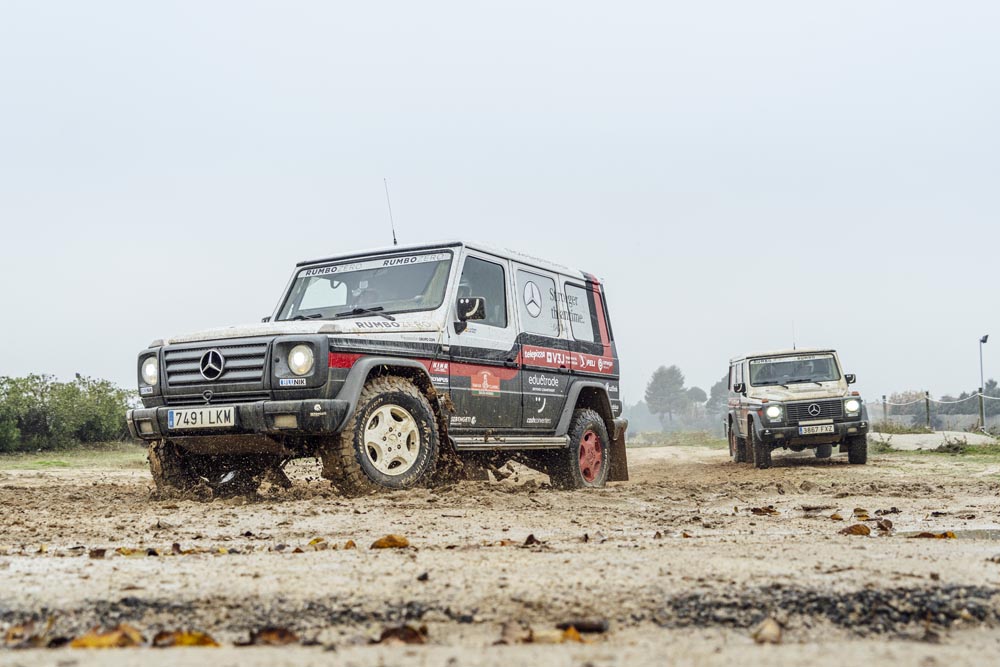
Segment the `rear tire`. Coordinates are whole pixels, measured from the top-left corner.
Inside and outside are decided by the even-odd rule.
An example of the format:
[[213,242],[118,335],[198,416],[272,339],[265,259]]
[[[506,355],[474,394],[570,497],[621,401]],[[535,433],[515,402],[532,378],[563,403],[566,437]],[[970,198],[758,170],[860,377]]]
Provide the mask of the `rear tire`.
[[769,444],[759,441],[754,432],[753,423],[748,424],[747,440],[747,449],[752,453],[754,466],[758,469],[765,469],[771,467],[771,448]]
[[846,442],[848,449],[848,459],[850,464],[866,464],[867,460],[867,435],[847,437]]
[[818,459],[826,459],[831,457],[833,452],[833,448],[832,444],[826,444],[822,445],[818,445],[815,449],[815,457]]
[[605,487],[611,466],[611,442],[603,418],[596,411],[589,409],[576,409],[573,414],[568,434],[570,441],[568,449],[553,452],[553,459],[549,467],[549,475],[553,486],[566,489],[593,488]]
[[355,410],[342,432],[328,443],[320,452],[323,467],[322,476],[331,480],[344,495],[359,495],[385,489],[409,488],[424,482],[434,473],[438,459],[439,443],[436,417],[426,396],[409,380],[396,376],[381,376],[370,379],[363,388]]
[[730,423],[728,428],[729,432],[729,448],[731,457],[734,463],[740,464],[747,462],[746,440],[740,437],[736,434],[735,425]]

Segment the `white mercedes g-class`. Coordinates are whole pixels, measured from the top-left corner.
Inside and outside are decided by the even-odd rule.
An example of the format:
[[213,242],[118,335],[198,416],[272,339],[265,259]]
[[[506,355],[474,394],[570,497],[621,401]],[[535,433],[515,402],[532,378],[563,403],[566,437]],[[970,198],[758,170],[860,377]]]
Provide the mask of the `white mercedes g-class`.
[[619,397],[619,365],[602,284],[594,276],[520,254],[473,243],[451,242],[352,254],[298,264],[274,312],[260,324],[207,331],[155,341],[138,355],[138,385],[143,407],[128,412],[127,421],[134,436],[149,442],[149,465],[158,490],[186,490],[204,483],[216,491],[255,489],[262,476],[287,484],[282,468],[291,458],[316,456],[322,460],[322,474],[346,494],[357,494],[380,488],[403,488],[427,482],[436,474],[455,476],[470,464],[477,471],[513,458],[548,474],[556,486],[601,487],[609,480],[627,480],[625,428]]

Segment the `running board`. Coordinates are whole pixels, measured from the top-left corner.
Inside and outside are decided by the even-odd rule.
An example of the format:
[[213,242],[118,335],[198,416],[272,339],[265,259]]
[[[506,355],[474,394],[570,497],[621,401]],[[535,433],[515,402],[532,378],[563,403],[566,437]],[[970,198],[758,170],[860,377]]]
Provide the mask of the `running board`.
[[570,444],[568,436],[533,437],[528,436],[501,437],[481,435],[479,436],[470,436],[450,437],[457,450],[482,450],[505,449],[542,449],[565,448]]

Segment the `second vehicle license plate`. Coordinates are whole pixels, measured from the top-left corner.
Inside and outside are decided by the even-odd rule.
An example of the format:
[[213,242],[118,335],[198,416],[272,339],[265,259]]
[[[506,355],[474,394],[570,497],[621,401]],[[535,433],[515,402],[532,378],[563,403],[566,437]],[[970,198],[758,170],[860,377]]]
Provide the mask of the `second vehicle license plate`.
[[799,435],[827,434],[831,434],[835,432],[834,424],[829,424],[827,425],[822,425],[799,427]]
[[235,426],[235,410],[233,406],[228,407],[209,407],[186,409],[178,409],[168,410],[168,429],[204,428],[217,428]]

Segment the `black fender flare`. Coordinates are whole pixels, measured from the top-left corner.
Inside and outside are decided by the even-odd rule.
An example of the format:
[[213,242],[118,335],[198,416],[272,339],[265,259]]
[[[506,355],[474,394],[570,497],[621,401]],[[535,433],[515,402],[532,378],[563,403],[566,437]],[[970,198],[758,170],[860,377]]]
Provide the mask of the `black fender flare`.
[[[394,357],[368,356],[360,359],[352,366],[337,396],[339,400],[347,401],[348,408],[343,421],[337,429],[342,430],[355,412],[359,398],[365,384],[373,369],[378,367],[393,368],[405,368],[409,371],[415,370],[422,374],[429,386],[433,386],[428,372],[425,366],[419,361]],[[432,403],[432,408],[437,408]]]
[[569,428],[573,413],[582,390],[586,388],[597,389],[603,407],[612,418],[612,423],[608,425],[609,435],[614,433],[613,412],[606,387],[602,382],[583,380],[571,382],[567,395],[566,403],[564,405],[563,412],[557,425],[555,435],[564,436],[568,434]]

